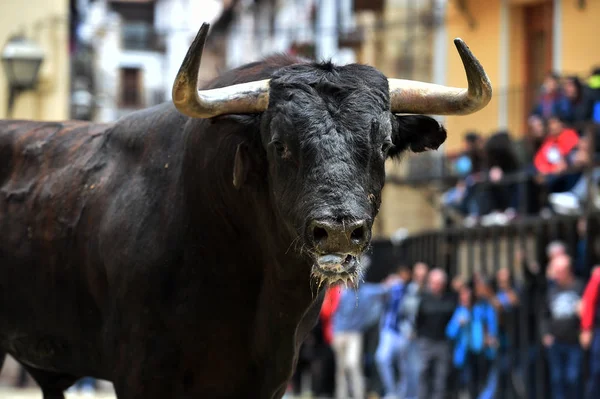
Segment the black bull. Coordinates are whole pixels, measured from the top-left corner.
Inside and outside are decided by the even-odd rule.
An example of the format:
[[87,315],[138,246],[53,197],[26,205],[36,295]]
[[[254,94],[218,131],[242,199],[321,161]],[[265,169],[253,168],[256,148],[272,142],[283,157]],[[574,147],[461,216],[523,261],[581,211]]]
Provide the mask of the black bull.
[[[271,78],[269,108],[261,113],[224,115],[202,120],[185,116],[170,103],[133,113],[115,123],[0,121],[0,360],[8,353],[20,362],[41,386],[45,398],[62,398],[62,392],[83,375],[113,381],[118,398],[281,398],[291,375],[300,344],[315,323],[327,283],[355,279],[360,272],[359,257],[369,244],[371,225],[380,203],[385,158],[409,149],[420,151],[438,147],[446,138],[444,129],[428,116],[397,116],[391,113],[387,79],[373,68],[357,65],[339,67],[279,56],[230,71],[208,85],[213,88]],[[317,259],[341,255],[342,261],[333,269],[324,269]]]

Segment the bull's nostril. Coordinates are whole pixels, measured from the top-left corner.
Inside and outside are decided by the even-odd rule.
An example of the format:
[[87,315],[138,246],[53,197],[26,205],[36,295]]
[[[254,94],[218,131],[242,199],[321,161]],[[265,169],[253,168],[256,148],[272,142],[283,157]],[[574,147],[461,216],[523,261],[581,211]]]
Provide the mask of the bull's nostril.
[[327,239],[328,235],[327,230],[321,227],[315,227],[313,231],[313,236],[315,243],[319,243],[324,241]]
[[364,226],[360,226],[352,231],[351,236],[352,237],[350,237],[353,242],[358,244],[363,242],[365,237],[365,230]]

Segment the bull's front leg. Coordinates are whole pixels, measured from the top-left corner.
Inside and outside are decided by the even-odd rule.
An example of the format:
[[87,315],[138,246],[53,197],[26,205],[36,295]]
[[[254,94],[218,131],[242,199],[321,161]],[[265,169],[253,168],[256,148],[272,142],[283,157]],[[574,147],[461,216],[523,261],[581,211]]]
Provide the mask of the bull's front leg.
[[[254,331],[255,331],[253,344],[256,351],[255,358],[261,359],[263,374],[262,384],[259,397],[266,399],[280,399],[284,394],[295,369],[300,347],[308,334],[316,324],[323,300],[325,291],[321,290],[314,298],[309,290],[307,295],[303,295],[306,302],[305,307],[299,307],[298,295],[289,295],[289,292],[274,292],[269,295],[263,292],[260,303],[264,301],[264,305],[259,305]],[[279,308],[272,306],[273,302],[266,298],[278,298]],[[286,302],[283,298],[289,298],[290,302]]]

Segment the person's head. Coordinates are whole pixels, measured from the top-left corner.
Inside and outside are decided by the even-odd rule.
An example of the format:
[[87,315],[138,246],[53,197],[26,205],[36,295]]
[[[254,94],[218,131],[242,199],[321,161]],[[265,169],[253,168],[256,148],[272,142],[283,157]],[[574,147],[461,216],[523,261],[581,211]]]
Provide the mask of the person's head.
[[478,133],[474,132],[469,132],[464,135],[464,147],[465,151],[472,151],[477,149],[480,145],[481,141],[481,137]]
[[589,137],[584,135],[585,136],[580,137],[580,138],[577,143],[577,149],[578,151],[582,151],[589,152],[590,148],[590,143],[591,145],[590,139]]
[[481,274],[477,274],[473,279],[474,293],[477,298],[483,299],[487,299],[492,293],[492,288],[490,279],[485,275]]
[[465,288],[466,283],[464,278],[461,276],[457,276],[453,278],[451,282],[451,287],[453,291],[457,292],[457,293],[461,291],[464,286]]
[[547,132],[547,128],[546,123],[542,117],[538,115],[534,114],[529,117],[528,120],[529,134],[532,138],[536,139],[540,139],[544,138]]
[[560,286],[568,285],[572,281],[573,275],[572,276],[571,260],[570,256],[564,254],[558,256],[553,259],[550,266],[552,269],[552,277],[555,282]]
[[555,93],[559,89],[560,81],[559,83],[560,76],[553,72],[549,72],[546,76],[543,82],[542,88],[543,88],[544,93],[549,94]]
[[572,101],[577,101],[581,98],[582,92],[582,87],[583,87],[581,82],[577,76],[569,76],[564,79],[562,87],[565,95]]
[[566,255],[566,247],[564,243],[560,241],[556,240],[549,243],[546,248],[546,254],[548,258],[550,261],[554,258],[561,255]]
[[548,134],[552,136],[555,136],[561,134],[565,127],[565,125],[563,121],[560,117],[556,115],[552,115],[548,120]]
[[590,76],[587,81],[588,86],[592,89],[596,90],[600,89],[600,67],[594,67]]
[[411,271],[410,267],[404,264],[402,264],[397,267],[396,272],[397,277],[398,277],[404,282],[406,282],[410,280],[411,276]]
[[465,285],[461,287],[458,293],[459,295],[459,302],[461,306],[467,307],[471,307],[472,305],[472,292],[471,288]]
[[419,262],[414,265],[413,272],[413,276],[412,276],[414,283],[415,281],[418,285],[423,286],[426,280],[429,271],[429,267],[426,263],[422,262]]
[[447,279],[447,275],[443,269],[435,268],[430,271],[428,278],[428,287],[431,293],[435,295],[442,295],[446,287]]
[[507,289],[511,287],[512,283],[511,274],[510,270],[506,267],[501,267],[496,273],[496,281],[499,289]]

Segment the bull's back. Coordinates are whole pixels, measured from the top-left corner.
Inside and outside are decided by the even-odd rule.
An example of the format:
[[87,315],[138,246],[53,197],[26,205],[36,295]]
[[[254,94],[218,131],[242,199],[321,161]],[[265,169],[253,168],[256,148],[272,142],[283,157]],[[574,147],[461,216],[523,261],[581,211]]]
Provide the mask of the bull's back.
[[51,123],[20,121],[0,121],[0,346],[24,361],[41,368],[49,368],[64,362],[53,355],[62,351],[62,356],[73,357],[78,352],[86,356],[93,356],[94,349],[87,350],[77,342],[79,337],[73,336],[73,326],[82,323],[99,323],[99,313],[86,289],[85,274],[79,264],[81,259],[76,230],[90,193],[90,179],[105,167],[106,158],[102,153],[107,134],[107,126],[82,122]]
[[48,244],[65,237],[76,222],[81,207],[85,202],[86,182],[92,173],[103,167],[105,161],[99,153],[106,135],[106,126],[79,122],[50,123],[21,121],[1,121],[0,127],[0,250],[3,254],[20,259],[31,258],[33,244]]

